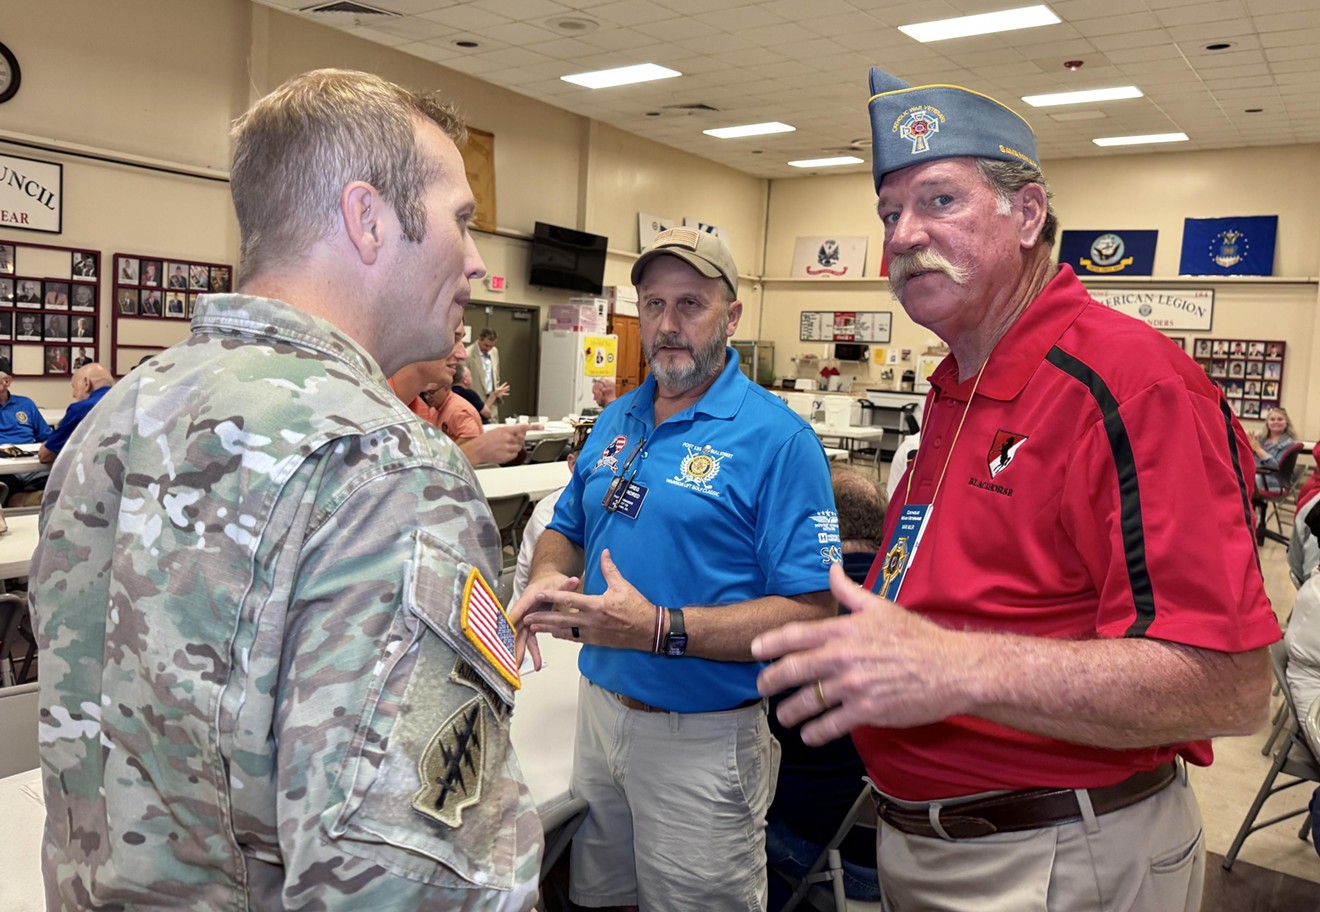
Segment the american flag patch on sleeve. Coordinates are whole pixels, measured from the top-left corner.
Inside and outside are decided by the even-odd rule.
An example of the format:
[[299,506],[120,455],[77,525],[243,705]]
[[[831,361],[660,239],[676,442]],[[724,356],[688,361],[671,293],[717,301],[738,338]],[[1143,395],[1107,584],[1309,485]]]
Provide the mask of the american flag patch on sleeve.
[[460,624],[464,633],[477,649],[515,689],[520,689],[520,674],[514,657],[515,633],[500,603],[478,569],[473,567],[464,586]]

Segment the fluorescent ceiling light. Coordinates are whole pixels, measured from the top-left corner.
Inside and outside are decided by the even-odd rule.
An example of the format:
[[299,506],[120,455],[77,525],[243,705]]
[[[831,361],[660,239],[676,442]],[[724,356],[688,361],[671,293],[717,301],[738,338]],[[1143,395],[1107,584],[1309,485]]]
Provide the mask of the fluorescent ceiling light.
[[863,163],[863,159],[853,156],[838,156],[825,158],[791,161],[787,163],[791,166],[801,168],[826,167]]
[[592,89],[612,87],[675,77],[683,75],[678,71],[650,63],[561,76],[561,80]]
[[1091,140],[1094,144],[1104,147],[1143,144],[1177,142],[1188,141],[1189,137],[1184,132],[1127,136],[1099,138]]
[[1112,88],[1085,90],[1026,96],[1022,96],[1022,101],[1035,107],[1045,107],[1139,98],[1144,95],[1136,86],[1121,86]]
[[704,134],[723,139],[735,138],[789,132],[793,132],[797,129],[790,125],[778,122],[761,123],[704,130]]
[[922,43],[1056,24],[1062,20],[1045,5],[1032,6],[995,12],[920,23],[898,27],[900,31]]

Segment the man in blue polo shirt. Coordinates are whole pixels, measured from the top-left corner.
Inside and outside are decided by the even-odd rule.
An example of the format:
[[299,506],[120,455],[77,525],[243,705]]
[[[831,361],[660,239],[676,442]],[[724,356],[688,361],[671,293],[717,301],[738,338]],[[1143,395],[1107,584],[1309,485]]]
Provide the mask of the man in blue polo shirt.
[[28,397],[12,394],[10,390],[13,379],[11,363],[7,358],[0,358],[0,444],[31,444],[45,441],[52,432],[33,400]]
[[[14,394],[10,390],[13,379],[11,362],[6,358],[0,357],[0,444],[30,444],[42,442],[48,439],[52,431],[32,399]],[[48,474],[45,469],[15,474],[0,474],[0,481],[7,486],[10,494],[43,488]],[[0,460],[0,473],[4,470],[3,460]]]
[[639,294],[640,336],[650,369],[648,380],[603,411],[537,546],[527,588],[510,613],[522,636],[543,632],[583,642],[573,790],[591,809],[573,841],[571,899],[581,906],[600,908],[763,910],[766,904],[765,816],[773,790],[778,754],[754,680],[760,668],[749,652],[756,634],[793,621],[824,618],[836,610],[826,582],[840,547],[828,462],[814,431],[779,400],[746,379],[728,342],[741,316],[735,263],[720,238],[688,228],[663,231],[639,257],[631,273]]
[[67,442],[75,429],[113,384],[113,379],[108,370],[98,363],[91,363],[77,369],[71,377],[72,402],[59,422],[58,426],[41,446],[38,452],[38,460],[44,464],[51,464]]

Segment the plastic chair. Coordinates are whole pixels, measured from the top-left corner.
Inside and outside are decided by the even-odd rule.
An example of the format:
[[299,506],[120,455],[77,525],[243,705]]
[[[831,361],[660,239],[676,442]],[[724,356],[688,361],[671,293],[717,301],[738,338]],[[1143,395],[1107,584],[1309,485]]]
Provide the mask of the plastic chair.
[[[1270,645],[1270,659],[1275,678],[1282,685],[1283,697],[1289,709],[1291,721],[1275,753],[1274,759],[1222,863],[1223,868],[1230,869],[1247,837],[1258,830],[1301,815],[1306,817],[1299,835],[1302,840],[1306,839],[1310,829],[1310,809],[1305,806],[1258,823],[1257,818],[1263,806],[1271,796],[1305,782],[1320,783],[1320,762],[1308,743],[1304,728],[1303,717],[1296,712],[1286,680],[1288,656],[1282,641]],[[1281,774],[1291,779],[1281,784],[1275,784]]]
[[545,843],[540,874],[540,900],[535,908],[541,912],[555,912],[577,908],[568,898],[566,871],[553,871],[571,843],[573,837],[588,814],[588,805],[582,798],[573,798],[542,817],[542,824]]
[[[36,652],[35,642],[30,629],[23,624],[28,617],[26,594],[4,593],[0,595],[0,684],[7,686],[25,683]],[[15,649],[20,639],[20,631],[27,640],[28,646],[23,658],[22,671],[16,670]]]
[[526,493],[519,493],[489,499],[488,503],[500,534],[501,545],[504,552],[502,566],[515,565],[520,545],[522,524],[531,504],[530,496]]
[[[805,900],[820,908],[831,900],[836,912],[848,912],[849,902],[845,894],[840,846],[854,826],[860,826],[875,829],[877,825],[875,807],[871,797],[871,788],[869,784],[864,786],[832,838],[824,847],[804,876],[799,879],[775,867],[775,873],[796,885],[793,894],[779,912],[791,912]],[[868,907],[872,904],[856,904]]]
[[570,445],[570,440],[565,438],[547,439],[538,441],[527,453],[526,463],[545,463],[557,461],[563,458]]
[[29,684],[0,688],[0,730],[4,736],[0,741],[0,778],[33,769],[39,765],[38,729],[39,711],[38,684],[34,682]]
[[[1282,517],[1279,506],[1294,494],[1296,485],[1296,462],[1306,446],[1299,442],[1289,447],[1279,459],[1279,468],[1273,473],[1278,483],[1278,490],[1258,488],[1254,493],[1253,504],[1259,515],[1256,533],[1258,545],[1263,544],[1266,539],[1273,540],[1285,545],[1289,544],[1289,537],[1284,532]],[[1277,532],[1268,528],[1268,520],[1271,513],[1277,527]]]

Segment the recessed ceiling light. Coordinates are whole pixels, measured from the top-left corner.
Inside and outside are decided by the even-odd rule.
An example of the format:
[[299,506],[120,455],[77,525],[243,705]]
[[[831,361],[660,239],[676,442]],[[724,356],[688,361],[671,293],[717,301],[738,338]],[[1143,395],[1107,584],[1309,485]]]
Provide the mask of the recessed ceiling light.
[[794,167],[803,168],[828,167],[863,163],[863,159],[853,156],[838,156],[825,158],[791,161],[786,164]]
[[1099,102],[1143,97],[1143,93],[1136,86],[1121,86],[1111,88],[1074,91],[1026,96],[1021,97],[1024,102],[1035,107],[1040,107]]
[[790,132],[796,131],[796,127],[779,122],[762,123],[703,130],[704,134],[723,139],[736,138]]
[[568,16],[548,20],[547,25],[556,30],[573,34],[583,34],[597,30],[599,26],[598,22],[584,17]]
[[1189,137],[1184,132],[1171,133],[1112,137],[1092,139],[1093,143],[1101,147],[1176,142],[1188,141]]
[[923,43],[956,38],[1056,24],[1062,20],[1044,4],[994,12],[907,25],[898,27],[900,31]]
[[561,80],[592,89],[613,87],[676,77],[683,75],[678,71],[650,63],[641,64],[561,76]]

